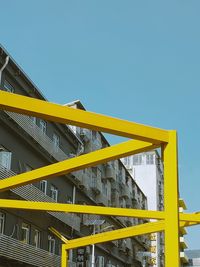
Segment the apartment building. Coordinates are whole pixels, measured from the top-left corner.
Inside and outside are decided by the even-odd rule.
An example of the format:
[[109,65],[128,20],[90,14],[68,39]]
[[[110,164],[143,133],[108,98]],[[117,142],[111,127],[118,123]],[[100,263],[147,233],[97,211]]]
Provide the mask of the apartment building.
[[[7,209],[0,209],[0,267],[12,266],[19,267],[27,266],[54,267],[60,266],[61,241],[48,229],[52,226],[69,239],[90,235],[96,233],[143,223],[142,219],[121,217],[80,215],[67,213],[30,211]],[[0,179],[2,179],[35,169],[43,166],[109,146],[109,144],[102,133],[47,121],[41,119],[1,110],[0,115]],[[147,198],[119,159],[111,162],[65,175],[23,186],[1,193],[1,198],[18,199],[52,202],[82,204],[147,209]],[[142,236],[95,245],[95,266],[102,267],[128,266],[135,267],[144,266],[142,253],[148,250],[149,240],[148,236]],[[11,57],[4,48],[0,46],[0,89],[10,92],[36,98],[47,101],[41,92]],[[70,251],[69,264],[74,267],[79,266],[87,267],[91,266],[92,256],[92,246],[87,246]],[[79,108],[85,109],[78,100],[72,104]]]
[[[181,267],[188,266],[189,260],[186,253],[185,252],[185,251],[188,247],[184,237],[187,233],[187,231],[185,227],[181,227],[183,228],[180,228],[179,234],[180,238],[180,263]],[[183,211],[187,209],[186,205],[183,199],[180,198],[179,201],[179,212],[182,213]]]
[[[163,180],[163,168],[159,153],[156,151],[151,151],[149,152],[142,153],[135,155],[122,159],[122,161],[131,175],[132,179],[138,184],[143,191],[147,198],[148,210],[163,210],[164,205],[163,192],[164,181]],[[151,235],[150,257],[148,260],[151,266],[158,267],[164,267],[164,233],[156,233]]]
[[200,250],[196,250],[198,249],[194,250],[186,250],[185,253],[188,259],[188,263],[185,264],[185,266],[190,267],[194,266],[199,267],[200,267]]

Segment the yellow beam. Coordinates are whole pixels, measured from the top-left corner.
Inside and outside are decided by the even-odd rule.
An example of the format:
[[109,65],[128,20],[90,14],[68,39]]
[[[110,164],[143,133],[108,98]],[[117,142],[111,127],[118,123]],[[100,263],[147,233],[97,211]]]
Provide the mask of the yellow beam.
[[24,173],[1,180],[0,181],[0,192],[37,181],[54,177],[60,176],[68,173],[86,168],[107,162],[108,161],[138,153],[153,149],[157,147],[157,145],[152,144],[145,142],[135,140],[131,140],[126,142],[109,147],[93,152],[73,158],[65,160],[61,162],[56,163]]
[[0,108],[9,111],[25,114],[32,116],[40,117],[47,120],[65,124],[75,125],[80,127],[87,128],[98,131],[106,132],[108,133],[126,137],[154,143],[168,142],[168,131],[161,129],[148,126],[115,118],[90,112],[72,108],[36,99],[6,92],[0,90]]
[[62,252],[61,259],[61,267],[68,267],[68,251],[66,249],[64,243],[62,246],[62,250],[61,254]]
[[179,252],[179,208],[178,201],[179,203],[178,194],[178,179],[177,156],[177,140],[176,131],[169,131],[169,142],[165,147],[163,152],[164,158],[164,192],[165,214],[165,266],[168,267],[173,267],[171,266],[179,267],[180,263]]
[[179,213],[179,216],[180,220],[184,221],[200,223],[200,214],[192,213]]
[[27,210],[50,211],[65,212],[74,213],[102,215],[116,216],[129,217],[133,217],[151,219],[164,219],[164,212],[160,211],[141,210],[125,208],[119,208],[105,207],[85,205],[69,204],[57,203],[39,202],[19,200],[1,199],[0,200],[0,207],[2,208],[23,209]]
[[68,239],[58,232],[55,228],[51,227],[47,228],[56,236],[62,241],[65,243],[69,242],[68,241]]
[[[163,211],[143,210],[134,209],[126,208],[120,208],[106,207],[86,205],[69,204],[59,203],[39,202],[20,200],[0,199],[0,207],[2,208],[23,209],[27,210],[46,211],[52,211],[72,213],[91,214],[109,216],[133,217],[139,218],[154,219],[161,220],[165,219],[165,214]],[[193,225],[200,224],[200,214],[192,213],[179,213],[180,221],[186,224],[191,223],[187,226]]]
[[152,222],[140,225],[134,226],[129,227],[117,230],[115,230],[98,234],[92,235],[71,240],[69,240],[67,244],[64,245],[65,249],[71,249],[84,246],[105,242],[136,236],[155,232],[159,232],[164,230],[165,224],[163,220],[162,220],[158,222]]

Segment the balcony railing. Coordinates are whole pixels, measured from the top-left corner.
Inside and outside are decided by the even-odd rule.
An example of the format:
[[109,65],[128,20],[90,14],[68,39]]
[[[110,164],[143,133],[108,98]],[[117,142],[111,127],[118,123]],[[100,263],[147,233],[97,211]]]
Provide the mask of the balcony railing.
[[44,250],[22,242],[20,241],[5,235],[1,234],[0,235],[0,256],[1,256],[25,263],[33,266],[46,267],[60,267],[60,256],[52,254]]
[[[23,186],[12,189],[11,190],[11,191],[24,199],[31,201],[51,202],[55,202],[55,200],[45,194],[35,186],[33,184],[29,184],[24,186]],[[81,219],[75,214],[70,214],[59,212],[46,212],[48,213],[54,217],[68,225],[74,229],[78,231],[80,231],[80,223]],[[4,179],[16,175],[13,171],[9,170],[2,166],[0,166],[0,179]]]
[[42,131],[30,118],[29,116],[23,115],[16,113],[5,111],[6,114],[11,118],[39,144],[52,156],[58,161],[61,161],[68,158],[68,157],[59,147],[55,146],[55,145],[51,139],[44,133]]

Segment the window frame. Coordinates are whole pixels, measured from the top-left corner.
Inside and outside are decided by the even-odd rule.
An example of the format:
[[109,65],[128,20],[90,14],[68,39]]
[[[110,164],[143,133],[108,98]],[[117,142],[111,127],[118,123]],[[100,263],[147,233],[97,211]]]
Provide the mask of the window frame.
[[0,234],[4,234],[5,224],[5,213],[1,212],[0,213]]
[[[41,231],[35,228],[34,231],[34,245],[36,248],[40,248],[41,246]],[[36,238],[35,240],[36,236],[40,238],[37,238],[37,241]]]
[[[51,185],[50,190],[50,197],[57,202],[58,202],[58,189],[55,185]],[[54,196],[54,192],[55,194],[55,199]]]
[[[56,242],[55,238],[53,236],[49,235],[48,236],[48,252],[52,254],[55,254]],[[53,247],[52,245],[53,243]]]
[[[30,242],[30,231],[31,229],[30,224],[26,223],[27,222],[22,222],[21,231],[22,235],[21,233],[21,241],[26,244],[29,244]],[[25,233],[25,239],[23,239],[23,233]]]
[[[46,196],[47,194],[47,180],[41,180],[39,184],[39,188]],[[43,188],[43,184],[44,186],[44,191]]]
[[45,134],[46,134],[47,130],[47,122],[45,120],[41,119],[39,121],[39,127],[42,133]]

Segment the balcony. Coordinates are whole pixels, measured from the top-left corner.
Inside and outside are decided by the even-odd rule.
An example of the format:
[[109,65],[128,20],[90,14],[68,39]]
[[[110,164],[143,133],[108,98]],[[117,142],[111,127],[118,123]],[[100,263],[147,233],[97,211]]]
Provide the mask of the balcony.
[[131,238],[127,238],[126,241],[126,247],[128,250],[132,250],[133,246],[132,243]]
[[102,194],[99,194],[96,199],[97,204],[105,206],[108,206],[108,200],[106,196]]
[[127,185],[123,184],[121,184],[121,197],[128,198],[126,199],[130,198],[130,194],[131,196],[130,191]]
[[183,236],[181,236],[180,239],[180,246],[183,250],[187,248],[188,248],[188,247]]
[[23,115],[16,113],[5,111],[6,114],[14,121],[25,131],[40,145],[52,156],[58,161],[61,161],[68,158],[68,157],[59,147],[55,146],[55,145],[51,139],[45,134],[44,134],[38,126],[31,120],[29,116]]
[[112,190],[111,197],[111,205],[114,207],[119,207],[120,206],[119,193],[118,191],[114,190]]
[[94,176],[93,176],[91,180],[91,187],[92,189],[96,194],[100,194],[102,191],[102,184],[100,179]]
[[108,164],[107,163],[105,170],[105,177],[104,175],[103,179],[107,179],[111,181],[112,182],[116,181],[116,176],[114,168]]
[[84,190],[82,189],[87,190],[89,187],[89,183],[91,174],[92,173],[88,171],[91,169],[89,169],[85,170],[83,172],[83,170],[72,172],[72,176],[73,175],[75,180],[78,184],[81,189]]
[[111,189],[114,190],[119,191],[119,183],[115,181],[116,182],[112,182],[111,185]]
[[26,264],[30,264],[31,266],[48,267],[60,267],[60,256],[52,254],[44,250],[22,242],[5,235],[1,234],[0,235],[0,256],[12,259]]
[[181,262],[185,264],[188,263],[189,259],[188,258],[184,252],[180,252],[180,258]]
[[[46,195],[40,190],[35,186],[33,184],[29,184],[27,185],[15,188],[10,190],[11,191],[25,200],[43,202],[54,202],[56,201]],[[75,214],[66,213],[58,212],[46,212],[49,214],[68,225],[69,226],[78,231],[80,231],[80,218]],[[0,167],[0,179],[4,179],[16,175],[16,173],[1,166]]]

